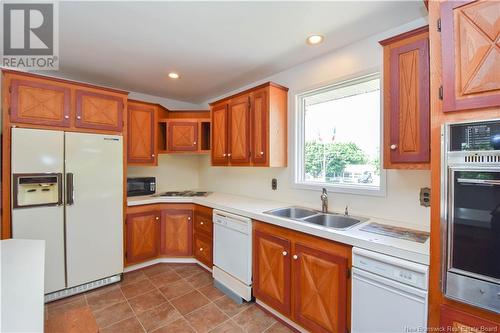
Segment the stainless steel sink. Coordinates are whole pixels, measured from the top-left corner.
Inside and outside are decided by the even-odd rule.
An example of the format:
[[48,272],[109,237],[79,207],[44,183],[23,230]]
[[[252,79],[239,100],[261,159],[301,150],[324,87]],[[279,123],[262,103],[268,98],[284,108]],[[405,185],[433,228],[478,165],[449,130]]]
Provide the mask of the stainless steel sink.
[[318,212],[314,210],[298,207],[287,207],[285,208],[280,208],[272,210],[266,212],[264,213],[269,214],[275,216],[293,219],[301,219],[317,214]]
[[350,228],[359,223],[367,221],[368,220],[364,218],[354,217],[336,214],[329,214],[319,213],[321,214],[314,215],[303,219],[304,222],[310,223],[332,228],[339,229],[346,229]]
[[341,229],[343,230],[348,229],[360,223],[367,221],[369,219],[332,213],[322,213],[316,210],[299,207],[286,207],[263,212],[267,214],[279,217],[291,219],[307,223],[324,226],[335,229]]

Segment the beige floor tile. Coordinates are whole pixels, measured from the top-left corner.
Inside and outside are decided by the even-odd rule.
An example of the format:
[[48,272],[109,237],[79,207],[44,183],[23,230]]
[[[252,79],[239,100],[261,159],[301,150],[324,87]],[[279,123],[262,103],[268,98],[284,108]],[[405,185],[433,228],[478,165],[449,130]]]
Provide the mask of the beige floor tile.
[[242,312],[234,317],[233,318],[234,321],[247,332],[255,333],[259,333],[264,331],[277,321],[272,317],[256,306],[252,305]]
[[136,314],[148,310],[161,304],[166,302],[166,298],[157,290],[152,291],[135,297],[128,300],[130,305]]
[[197,310],[192,312],[185,316],[189,323],[197,332],[201,333],[205,333],[216,327],[228,319],[228,316],[221,311],[213,304],[209,304]]
[[211,302],[198,291],[192,291],[192,292],[171,300],[172,305],[177,308],[180,313],[184,315],[189,313]]
[[168,302],[164,303],[151,309],[138,314],[139,321],[140,321],[145,329],[149,332],[155,329],[165,325],[173,321],[182,317],[178,311]]
[[96,321],[98,326],[102,328],[106,327],[112,324],[134,316],[134,313],[127,302],[125,300],[124,302],[118,303],[110,306],[98,311],[93,312]]

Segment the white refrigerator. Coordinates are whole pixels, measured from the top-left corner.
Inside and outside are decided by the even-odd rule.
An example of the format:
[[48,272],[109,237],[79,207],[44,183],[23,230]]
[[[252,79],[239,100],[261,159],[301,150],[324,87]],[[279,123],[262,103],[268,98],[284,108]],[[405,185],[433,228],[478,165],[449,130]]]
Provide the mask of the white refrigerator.
[[109,279],[123,272],[123,143],[122,136],[32,129],[12,128],[12,146],[12,224],[13,238],[46,240],[45,261],[45,294],[59,294],[79,292],[105,284]]

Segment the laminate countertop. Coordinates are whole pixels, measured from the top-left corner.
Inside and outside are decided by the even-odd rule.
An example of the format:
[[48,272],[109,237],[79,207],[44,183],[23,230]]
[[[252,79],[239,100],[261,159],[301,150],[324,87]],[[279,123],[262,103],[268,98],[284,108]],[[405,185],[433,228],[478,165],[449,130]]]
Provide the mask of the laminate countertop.
[[[429,266],[429,246],[430,238],[424,243],[407,240],[373,233],[361,230],[366,225],[373,222],[396,227],[402,227],[420,231],[429,231],[417,226],[390,220],[367,216],[361,216],[369,219],[368,221],[358,224],[348,230],[338,230],[295,220],[273,216],[263,213],[273,209],[294,206],[290,203],[265,200],[230,194],[215,192],[205,197],[170,197],[144,196],[130,197],[126,200],[128,206],[144,205],[162,203],[194,203],[246,217],[323,238],[404,259],[423,264]],[[316,208],[303,206],[307,208]]]

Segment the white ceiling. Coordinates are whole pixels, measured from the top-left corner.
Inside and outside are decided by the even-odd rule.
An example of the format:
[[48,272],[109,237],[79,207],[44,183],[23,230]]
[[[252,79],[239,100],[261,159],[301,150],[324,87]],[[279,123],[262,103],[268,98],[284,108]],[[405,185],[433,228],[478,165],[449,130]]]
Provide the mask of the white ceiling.
[[[58,76],[169,98],[199,103],[321,55],[355,41],[424,16],[426,12],[422,0],[411,1],[277,2],[60,2],[60,72]],[[305,42],[306,37],[314,32],[325,35],[325,42],[318,46],[308,46]],[[169,71],[177,71],[182,79],[172,80],[166,76]]]

